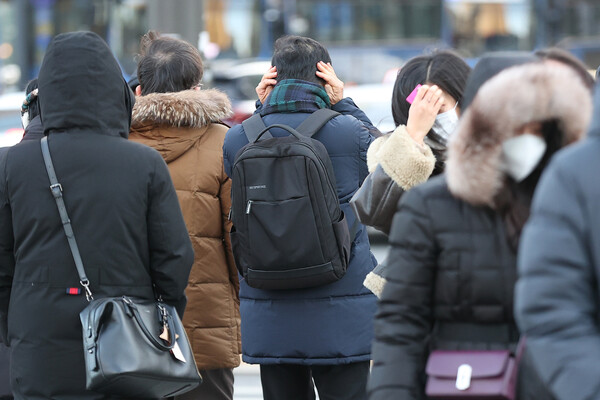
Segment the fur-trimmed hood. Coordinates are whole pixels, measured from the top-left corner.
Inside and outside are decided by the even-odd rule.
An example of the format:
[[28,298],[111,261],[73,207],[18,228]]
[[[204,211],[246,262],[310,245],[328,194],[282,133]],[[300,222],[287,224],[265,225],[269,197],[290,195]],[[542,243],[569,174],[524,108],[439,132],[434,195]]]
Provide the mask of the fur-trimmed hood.
[[207,90],[188,90],[172,93],[154,93],[137,97],[132,114],[132,127],[136,128],[146,124],[165,125],[173,127],[183,127],[200,128],[212,123],[218,122],[232,115],[232,109],[228,97],[223,93],[215,89]]
[[493,206],[494,198],[501,188],[505,179],[505,174],[501,169],[502,142],[515,136],[517,131],[526,123],[549,120],[557,120],[564,135],[563,144],[567,145],[580,139],[586,132],[590,121],[592,106],[590,93],[576,73],[567,67],[538,63],[508,68],[491,79],[481,87],[472,103],[460,120],[457,129],[449,144],[446,172],[449,189],[455,196],[475,205],[484,205]]
[[189,90],[172,93],[154,93],[138,97],[133,111],[130,138],[155,148],[160,152],[166,162],[170,162],[178,158],[193,146],[209,131],[209,127],[232,114],[230,102],[225,94],[215,89],[209,90]]

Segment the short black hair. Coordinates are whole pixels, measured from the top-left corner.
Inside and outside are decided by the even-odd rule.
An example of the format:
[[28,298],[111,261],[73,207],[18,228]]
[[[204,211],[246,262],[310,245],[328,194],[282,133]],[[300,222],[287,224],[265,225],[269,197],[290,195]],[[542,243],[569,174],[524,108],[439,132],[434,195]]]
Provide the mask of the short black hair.
[[324,85],[325,82],[320,78],[316,76],[317,64],[320,61],[330,63],[331,59],[326,48],[315,40],[307,37],[295,36],[284,36],[276,40],[271,64],[277,68],[277,81],[281,81],[285,79],[298,79]]
[[394,86],[392,100],[392,113],[396,127],[407,123],[409,110],[411,105],[406,99],[418,84],[434,84],[446,92],[459,103],[463,95],[467,79],[471,69],[468,65],[460,56],[453,52],[446,50],[440,50],[427,55],[420,55],[409,60],[399,71]]
[[[34,118],[39,115],[40,111],[39,110],[39,104],[36,97],[29,103],[28,107],[29,119],[30,121]],[[34,90],[38,88],[38,80],[39,79],[35,78],[28,82],[28,83],[25,90],[25,95],[27,95],[33,91]]]
[[196,47],[183,40],[159,35],[154,31],[150,31],[141,38],[140,51],[137,68],[137,74],[143,95],[151,93],[160,93],[177,92],[190,89],[199,84],[203,75],[203,65],[200,53]]

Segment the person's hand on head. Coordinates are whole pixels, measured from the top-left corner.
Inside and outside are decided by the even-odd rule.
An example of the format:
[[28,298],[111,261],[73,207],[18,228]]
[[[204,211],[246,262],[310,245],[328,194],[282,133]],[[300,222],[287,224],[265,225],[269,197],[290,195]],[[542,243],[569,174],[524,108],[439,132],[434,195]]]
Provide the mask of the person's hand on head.
[[255,90],[261,103],[263,103],[269,95],[273,89],[273,87],[277,84],[277,80],[275,79],[277,75],[276,67],[272,66],[262,77],[262,78]]
[[422,85],[419,89],[415,98],[409,109],[409,114],[406,128],[408,133],[418,144],[422,144],[425,137],[432,127],[440,109],[444,102],[443,91],[435,85],[430,86],[426,85]]
[[326,83],[324,87],[330,99],[331,105],[333,105],[343,99],[343,94],[344,84],[337,76],[331,64],[320,61],[317,65],[317,69],[316,74],[319,78],[323,79]]

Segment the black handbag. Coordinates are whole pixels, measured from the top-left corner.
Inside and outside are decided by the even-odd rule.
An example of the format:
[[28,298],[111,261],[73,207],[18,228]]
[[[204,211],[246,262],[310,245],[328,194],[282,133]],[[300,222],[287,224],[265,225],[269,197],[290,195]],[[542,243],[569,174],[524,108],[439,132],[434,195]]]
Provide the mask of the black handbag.
[[125,296],[94,299],[89,284],[62,196],[62,186],[58,182],[52,162],[46,136],[41,141],[42,152],[51,185],[50,189],[55,199],[77,270],[89,304],[80,313],[83,335],[83,346],[86,370],[86,388],[92,391],[130,398],[162,398],[182,394],[194,388],[202,382],[187,336],[175,308],[159,300],[142,299]]

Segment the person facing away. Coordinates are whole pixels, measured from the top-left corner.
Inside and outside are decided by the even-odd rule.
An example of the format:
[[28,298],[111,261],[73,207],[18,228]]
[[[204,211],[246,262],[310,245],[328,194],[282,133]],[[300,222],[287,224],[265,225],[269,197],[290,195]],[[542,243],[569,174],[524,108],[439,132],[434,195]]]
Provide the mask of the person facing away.
[[231,201],[230,193],[231,181],[224,172],[222,146],[228,127],[220,122],[232,114],[230,103],[226,95],[214,89],[200,90],[203,68],[199,51],[192,45],[182,40],[158,35],[151,31],[142,38],[137,71],[139,84],[136,89],[137,97],[132,116],[131,140],[151,146],[161,153],[169,168],[196,256],[186,291],[188,302],[183,322],[203,380],[202,385],[176,399],[233,399],[233,368],[240,364],[240,350],[239,287],[237,270],[232,256],[229,235],[231,224],[228,217]]
[[[363,277],[374,268],[375,260],[371,253],[366,229],[360,224],[353,242],[349,265],[346,274],[336,282],[303,290],[263,290],[250,287],[243,278],[240,282],[240,308],[242,323],[243,362],[260,365],[262,387],[265,400],[298,399],[315,399],[314,384],[321,399],[364,399],[367,376],[369,371],[370,349],[376,300],[375,296],[362,286]],[[366,151],[373,138],[369,129],[376,130],[365,115],[350,98],[343,98],[343,84],[334,73],[327,50],[317,41],[306,37],[288,36],[277,39],[270,69],[257,87],[259,99],[257,112],[261,115],[266,126],[281,122],[295,128],[313,112],[321,108],[330,108],[342,114],[333,118],[313,137],[324,145],[332,161],[341,211],[345,213],[349,226],[353,227],[355,219],[348,202],[367,174]],[[226,173],[230,176],[236,152],[248,143],[242,124],[228,130],[223,148]],[[270,131],[274,137],[288,136],[288,132],[275,128]]]
[[35,78],[28,83],[25,90],[26,96],[21,107],[21,114],[24,131],[24,135],[22,140],[39,140],[44,136],[43,132],[44,132],[41,122],[40,116],[39,105],[37,100],[38,92],[38,79]]
[[[600,370],[597,365],[600,358],[600,330],[598,326],[600,311],[600,214],[598,206],[600,195],[600,183],[596,175],[600,164],[600,91],[596,90],[594,101],[594,117],[587,139],[557,154],[542,178],[534,196],[531,216],[524,230],[518,257],[519,276],[515,294],[515,312],[518,325],[527,338],[527,344],[532,360],[545,386],[560,400],[598,399],[600,394]],[[581,100],[574,100],[574,106],[581,106]]]
[[[369,384],[370,399],[425,399],[425,364],[431,350],[486,350],[507,349],[514,352],[519,336],[512,311],[514,286],[516,281],[516,253],[522,228],[528,216],[531,197],[542,172],[556,150],[579,139],[586,131],[591,113],[591,95],[583,82],[571,68],[538,62],[505,69],[483,84],[462,116],[449,147],[445,173],[407,192],[400,200],[390,235],[390,263],[375,322],[376,337],[373,346],[373,367]],[[517,399],[539,399],[552,398],[541,388],[535,369],[525,363],[527,351],[519,368]]]
[[[92,291],[97,298],[125,295],[148,299],[160,296],[182,316],[186,301],[184,292],[194,255],[167,166],[158,151],[127,140],[134,97],[123,78],[119,66],[106,43],[93,32],[75,32],[56,35],[48,47],[39,72],[39,97],[40,114],[58,179],[62,186],[65,202]],[[12,347],[11,382],[15,398],[32,400],[103,399],[115,398],[86,390],[82,329],[78,314],[89,304],[80,289],[79,278],[65,235],[44,164],[39,141],[25,140],[0,155],[0,337]]]

